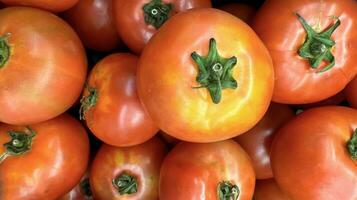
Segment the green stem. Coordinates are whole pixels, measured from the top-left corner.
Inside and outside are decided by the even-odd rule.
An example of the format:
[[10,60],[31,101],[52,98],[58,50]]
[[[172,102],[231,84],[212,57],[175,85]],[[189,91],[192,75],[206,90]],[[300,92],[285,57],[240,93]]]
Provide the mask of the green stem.
[[92,196],[92,191],[91,191],[89,178],[86,178],[82,180],[80,184],[81,191],[83,195],[89,198],[93,197]]
[[353,134],[351,138],[347,143],[347,148],[349,152],[352,159],[357,160],[357,129],[356,129]]
[[219,199],[220,200],[237,200],[239,196],[240,192],[240,191],[237,185],[233,185],[233,184],[227,181],[222,181],[224,182],[220,182],[217,187],[217,192]]
[[10,34],[6,34],[0,37],[0,69],[5,66],[5,65],[9,59],[10,55],[10,46],[9,46],[7,41],[9,36],[10,36]]
[[79,112],[79,116],[80,120],[85,120],[85,116],[88,111],[94,106],[96,105],[98,98],[98,94],[97,89],[91,87],[86,84],[85,89],[88,91],[89,95],[87,96],[83,96],[80,101],[81,106],[80,107]]
[[235,56],[228,58],[224,58],[220,56],[217,50],[217,45],[215,39],[211,38],[209,42],[209,51],[207,56],[200,56],[198,53],[194,52],[191,55],[192,58],[198,66],[198,74],[195,80],[201,85],[197,87],[193,87],[196,89],[201,88],[207,88],[211,96],[213,103],[217,104],[221,101],[222,91],[224,89],[230,88],[231,89],[236,89],[238,85],[236,80],[234,78],[232,73],[233,69],[237,62],[237,58]]
[[321,73],[327,71],[332,68],[335,64],[335,59],[331,51],[331,50],[336,43],[331,38],[332,34],[337,28],[341,23],[339,19],[331,26],[326,30],[318,33],[309,25],[303,17],[296,13],[298,19],[304,28],[307,34],[306,38],[303,44],[298,51],[299,56],[306,59],[310,62],[311,68],[317,69],[323,61],[327,61],[327,65],[322,68],[323,69],[317,71],[317,73]]
[[167,4],[163,3],[162,0],[151,0],[151,1],[143,6],[144,15],[145,23],[153,26],[157,29],[159,29],[162,25],[169,17],[169,15],[173,7],[173,6],[171,3]]
[[11,138],[11,140],[3,145],[5,147],[6,151],[1,155],[0,156],[0,163],[1,163],[9,156],[18,156],[23,154],[31,150],[32,145],[32,141],[36,134],[36,132],[29,127],[27,127],[27,130],[23,132],[21,131],[8,131],[8,134]]
[[120,195],[131,194],[136,193],[138,189],[138,183],[135,177],[130,175],[127,173],[122,173],[116,178],[112,181],[113,185],[115,186],[118,191]]

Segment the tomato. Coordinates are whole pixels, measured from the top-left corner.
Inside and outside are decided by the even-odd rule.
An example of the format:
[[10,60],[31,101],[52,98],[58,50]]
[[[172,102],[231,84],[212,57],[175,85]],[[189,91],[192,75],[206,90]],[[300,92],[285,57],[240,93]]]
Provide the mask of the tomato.
[[290,198],[279,188],[274,179],[269,179],[265,180],[258,180],[256,183],[256,185],[254,195],[254,200],[290,200]]
[[254,128],[243,134],[235,138],[235,139],[242,147],[248,154],[252,160],[252,164],[255,170],[256,175],[257,179],[263,179],[272,178],[273,175],[270,163],[270,149],[271,143],[275,134],[282,125],[292,119],[295,115],[292,109],[285,105],[272,103],[269,108],[267,112],[263,118]]
[[81,118],[85,119],[88,127],[98,138],[108,144],[116,146],[127,146],[139,144],[148,140],[158,132],[158,129],[144,110],[138,98],[135,84],[138,57],[127,53],[119,53],[107,56],[96,65],[92,70],[89,76],[87,87],[85,88],[83,97],[81,101],[82,104],[81,109],[82,114]]
[[349,200],[355,199],[357,195],[357,167],[356,163],[357,157],[357,110],[345,107],[332,106],[310,109],[300,114],[281,128],[275,137],[272,145],[271,154],[272,167],[275,179],[282,190],[294,200],[334,200],[338,199]]
[[80,94],[85,81],[87,66],[85,53],[82,45],[79,39],[71,27],[58,17],[50,13],[38,9],[21,7],[13,7],[0,10],[0,111],[0,121],[10,124],[24,125],[37,123],[51,119],[66,111],[76,101]]
[[117,0],[113,2],[114,4],[114,13],[117,30],[125,44],[133,51],[136,53],[141,53],[146,44],[166,20],[176,13],[185,11],[189,9],[211,7],[211,3],[210,0],[129,0]]
[[89,174],[87,173],[85,173],[85,174],[81,179],[79,183],[69,192],[57,200],[93,200],[93,198],[90,186],[89,178]]
[[336,94],[343,89],[352,78],[356,75],[357,71],[355,64],[357,61],[357,51],[352,51],[350,47],[357,46],[357,11],[357,2],[354,0],[328,0],[324,1],[320,0],[267,0],[260,10],[257,13],[253,21],[252,26],[268,48],[273,59],[276,77],[273,101],[281,103],[292,104],[302,104],[311,103],[323,100]]
[[232,140],[226,140],[221,142],[199,144],[183,142],[175,146],[173,150],[165,158],[161,168],[160,177],[160,199],[175,200],[248,200],[252,199],[255,182],[254,170],[251,164],[249,157],[239,145]]
[[58,1],[52,0],[0,0],[3,3],[9,6],[26,6],[39,8],[50,11],[55,12],[61,12],[66,10],[70,8],[75,5],[78,1],[79,0],[56,0]]
[[324,100],[314,103],[306,104],[296,105],[295,107],[303,109],[307,109],[317,107],[332,105],[338,105],[342,103],[346,98],[345,96],[346,96],[344,91],[341,91],[335,95]]
[[75,6],[63,13],[65,20],[69,22],[76,31],[80,37],[85,46],[91,49],[102,51],[107,51],[111,50],[115,48],[120,45],[120,40],[118,35],[114,24],[114,20],[112,12],[112,0],[80,0]]
[[93,193],[95,199],[109,200],[122,199],[133,199],[154,200],[158,200],[158,186],[160,167],[166,153],[166,147],[163,141],[157,137],[156,137],[140,145],[128,147],[115,147],[104,144],[95,157],[91,170],[90,177],[90,181]]
[[350,82],[345,91],[347,99],[349,103],[352,107],[357,108],[357,77],[355,78]]
[[256,10],[254,7],[247,4],[239,3],[229,3],[231,4],[226,4],[222,6],[218,7],[218,9],[222,10],[234,15],[242,20],[247,23],[251,23],[250,22],[256,11]]
[[14,126],[2,124],[0,126],[0,166],[0,200],[43,199],[55,199],[61,196],[75,186],[85,172],[89,157],[89,141],[85,130],[78,121],[68,115],[64,114],[54,119],[34,125],[26,126]]
[[156,35],[150,41],[140,57],[137,80],[139,97],[154,121],[163,131],[181,140],[196,142],[212,142],[226,139],[236,136],[249,130],[262,118],[270,103],[273,87],[274,77],[272,63],[268,53],[263,44],[249,26],[230,14],[219,10],[207,8],[205,9],[195,9],[177,14],[164,24]]

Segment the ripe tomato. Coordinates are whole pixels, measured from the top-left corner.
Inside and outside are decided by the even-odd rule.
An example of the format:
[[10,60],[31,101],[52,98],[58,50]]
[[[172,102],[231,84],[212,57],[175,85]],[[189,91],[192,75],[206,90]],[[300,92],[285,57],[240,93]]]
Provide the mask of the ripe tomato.
[[85,46],[91,49],[102,51],[109,51],[120,45],[120,40],[118,35],[114,24],[114,20],[112,12],[112,0],[80,0],[75,6],[63,13],[63,15],[66,21],[69,22],[76,31],[80,37]]
[[82,117],[91,131],[101,140],[108,144],[116,146],[129,146],[139,144],[148,140],[158,132],[158,129],[144,110],[138,98],[135,84],[138,57],[127,53],[119,53],[107,56],[96,65],[91,71],[87,85],[84,91],[84,95],[81,101],[82,105],[81,107]]
[[254,128],[243,134],[235,138],[235,139],[242,147],[248,154],[252,160],[252,164],[255,170],[256,175],[257,179],[265,179],[273,177],[270,161],[270,149],[271,143],[275,134],[282,125],[287,122],[295,116],[293,110],[286,105],[272,103],[269,108],[267,112],[263,118]]
[[357,108],[357,77],[353,79],[352,82],[350,82],[345,91],[346,96],[348,101],[352,107]]
[[258,180],[256,183],[256,185],[254,195],[254,200],[290,200],[290,198],[279,188],[274,179],[269,179],[265,180]]
[[346,98],[345,96],[346,96],[344,91],[341,91],[335,95],[324,100],[314,103],[307,104],[295,105],[295,107],[301,109],[305,110],[306,109],[318,107],[332,105],[338,105],[343,102]]
[[173,150],[166,157],[162,165],[160,175],[160,199],[167,200],[238,200],[251,200],[253,195],[255,180],[254,171],[249,157],[239,145],[232,140],[227,140],[221,142],[200,144],[190,143],[181,143],[175,146]]
[[52,0],[0,0],[0,1],[9,6],[26,6],[39,8],[50,11],[55,12],[61,12],[66,10],[70,8],[75,5],[78,1],[79,0],[56,0],[58,1]]
[[85,54],[83,47],[79,39],[71,27],[58,17],[50,13],[38,9],[21,7],[12,7],[0,10],[0,111],[0,121],[10,124],[18,124],[22,125],[38,123],[55,117],[66,111],[77,99],[80,94],[85,81],[87,66]]
[[0,200],[47,199],[54,199],[58,198],[75,186],[80,180],[86,169],[89,157],[89,141],[85,130],[78,121],[68,115],[64,114],[54,119],[34,125],[25,127],[0,124],[0,131],[0,148]]
[[272,144],[271,157],[273,173],[278,184],[293,200],[351,200],[356,198],[357,194],[357,167],[356,163],[357,155],[357,111],[346,107],[330,106],[310,109],[300,114],[280,129]]
[[93,200],[93,198],[90,186],[89,178],[89,174],[87,173],[85,173],[85,174],[81,179],[79,183],[69,192],[57,200]]
[[256,11],[256,10],[254,7],[247,4],[239,3],[229,3],[231,4],[226,4],[222,6],[218,7],[218,9],[222,10],[234,15],[242,20],[247,23],[251,23],[250,22]]
[[106,200],[127,199],[158,200],[158,190],[160,167],[165,155],[167,151],[164,142],[156,136],[154,138],[140,145],[128,147],[115,147],[104,144],[95,157],[91,170],[90,177],[90,181],[94,197],[96,199]]
[[131,50],[137,53],[141,53],[146,44],[166,20],[176,13],[185,11],[189,9],[211,7],[211,3],[210,0],[129,0],[117,0],[113,2],[114,4],[114,11],[115,21],[118,32],[125,43]]
[[210,142],[227,139],[245,132],[254,126],[263,116],[271,100],[274,79],[272,63],[268,53],[263,44],[249,26],[230,14],[219,10],[206,8],[207,9],[195,9],[178,14],[170,19],[151,40],[140,57],[137,81],[139,95],[141,100],[156,124],[165,132],[179,139],[194,142]]
[[274,63],[276,79],[274,92],[273,101],[281,103],[294,104],[304,104],[320,101],[336,94],[343,89],[352,78],[356,75],[357,71],[355,64],[357,60],[357,51],[352,51],[351,48],[357,45],[357,11],[357,2],[354,0],[329,0],[325,1],[319,0],[267,0],[260,10],[257,13],[252,23],[253,28],[267,46],[273,59]]

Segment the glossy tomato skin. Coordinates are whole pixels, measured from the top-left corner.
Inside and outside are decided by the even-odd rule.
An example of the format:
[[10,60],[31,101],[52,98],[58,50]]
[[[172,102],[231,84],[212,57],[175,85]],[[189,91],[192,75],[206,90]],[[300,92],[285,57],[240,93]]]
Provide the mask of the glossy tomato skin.
[[351,106],[352,107],[357,108],[357,78],[354,78],[349,84],[346,89],[345,92],[346,96],[348,101]]
[[325,200],[348,199],[355,199],[357,192],[357,169],[356,162],[351,157],[347,149],[347,143],[351,138],[353,133],[357,127],[357,111],[351,108],[334,106],[327,106],[308,110],[300,114],[280,129],[273,142],[272,146],[271,155],[272,167],[275,179],[282,190],[294,200]]
[[49,0],[0,0],[3,3],[9,6],[23,6],[34,7],[46,10],[53,12],[61,12],[66,10],[70,8],[75,5],[78,1],[79,0],[61,0],[57,1]]
[[97,89],[97,98],[96,103],[85,112],[86,123],[90,130],[101,140],[108,144],[115,146],[127,146],[139,144],[145,142],[155,135],[158,131],[157,127],[146,113],[140,102],[137,95],[136,84],[136,73],[138,57],[127,53],[119,53],[107,56],[96,65],[92,70],[89,76],[88,83],[88,87],[84,91],[84,97],[89,95],[88,88],[92,88]]
[[234,15],[242,20],[247,23],[250,23],[256,11],[256,10],[254,7],[247,4],[239,3],[228,3],[230,4],[225,4],[222,6],[218,7],[218,9],[222,10]]
[[217,186],[222,181],[228,181],[238,186],[240,193],[238,200],[250,200],[252,199],[255,182],[254,170],[251,164],[249,157],[239,145],[232,140],[221,141],[223,142],[199,144],[183,142],[175,146],[173,150],[167,155],[162,165],[160,175],[160,199],[181,200],[214,200],[218,199],[217,192]]
[[[79,122],[67,114],[64,114],[54,119],[34,125],[28,126],[36,132],[32,142],[32,147],[30,151],[18,156],[8,156],[0,165],[0,199],[4,200],[57,199],[73,188],[80,180],[86,169],[89,157],[89,142],[87,134],[85,130]],[[1,144],[8,143],[11,139],[8,134],[8,131],[24,131],[27,129],[22,126],[13,126],[2,124],[0,126],[0,140]],[[4,153],[5,149],[2,144],[0,147],[0,154]]]
[[[143,49],[152,36],[158,31],[154,26],[146,24],[144,15],[143,6],[153,0],[115,0],[114,3],[114,14],[117,30],[125,44],[134,52],[138,54],[142,52]],[[169,15],[171,16],[179,12],[182,12],[194,8],[207,8],[211,7],[211,0],[162,0],[163,3],[167,4],[169,3],[173,5],[173,8]]]
[[[357,56],[357,52],[352,50],[353,46],[357,46],[356,36],[357,38],[357,14],[355,11],[357,8],[357,2],[353,0],[339,1],[341,0],[328,0],[324,1],[316,0],[289,0],[285,1],[275,0],[267,0],[260,10],[256,14],[253,21],[252,26],[268,48],[273,59],[276,79],[273,97],[273,101],[280,103],[293,104],[306,104],[320,101],[336,94],[344,88],[347,84],[357,74],[357,69],[355,66]],[[327,71],[320,73],[316,72],[324,66],[320,66],[317,70],[312,68],[308,60],[304,59],[298,55],[298,51],[304,42],[306,37],[306,32],[295,13],[299,14],[314,28],[322,31],[333,24],[336,20],[333,16],[339,17],[341,24],[333,33],[331,38],[337,43],[332,49],[332,53],[335,58],[335,63],[334,67]]]
[[86,58],[83,46],[76,34],[68,24],[53,14],[38,9],[21,7],[12,7],[0,10],[0,36],[7,35],[7,42],[10,47],[10,56],[5,65],[0,68],[0,121],[10,124],[24,125],[37,123],[54,118],[64,112],[71,107],[80,95],[85,79],[87,68]]
[[[193,142],[212,142],[231,138],[247,131],[255,125],[263,116],[269,105],[273,88],[274,77],[272,63],[268,53],[263,44],[251,29],[239,19],[223,11],[208,8],[206,9],[194,9],[174,16],[162,26],[159,32],[149,42],[140,58],[137,81],[139,96],[151,117],[161,130],[181,140]],[[226,58],[235,56],[238,62],[231,72],[239,85],[236,89],[224,89],[222,93],[222,99],[218,104],[213,103],[210,94],[206,88],[195,89],[199,84],[196,80],[198,72],[197,65],[191,57],[192,52],[196,52],[201,55],[207,55],[210,38],[214,38],[217,42],[218,53]]]
[[[162,140],[157,137],[155,137],[150,140],[140,145],[128,147],[115,147],[104,144],[96,155],[91,169],[90,178],[91,185],[95,200],[96,199],[102,199],[104,200],[109,199],[113,200],[120,199],[133,199],[158,200],[158,186],[160,167],[167,151],[165,144]],[[132,194],[120,195],[116,188],[113,185],[112,181],[123,172],[127,173],[137,178],[138,188],[137,192]]]
[[75,6],[63,13],[65,20],[75,29],[85,46],[88,48],[100,51],[109,51],[119,46],[120,40],[115,27],[114,22],[112,4],[113,0],[80,0]]
[[290,198],[281,190],[277,184],[274,179],[268,179],[266,180],[257,180],[254,195],[254,200],[290,200]]
[[272,141],[276,133],[282,125],[292,119],[295,115],[293,111],[289,106],[280,104],[272,103],[269,108],[267,112],[263,118],[254,128],[243,134],[235,138],[235,142],[236,140],[248,154],[252,160],[252,164],[255,170],[256,175],[257,179],[267,179],[273,177],[270,161],[270,149]]

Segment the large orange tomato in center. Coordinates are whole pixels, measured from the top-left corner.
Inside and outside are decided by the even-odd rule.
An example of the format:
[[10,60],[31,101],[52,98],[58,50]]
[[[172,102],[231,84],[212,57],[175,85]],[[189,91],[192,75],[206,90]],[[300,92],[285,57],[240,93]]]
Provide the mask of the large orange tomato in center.
[[179,139],[194,142],[209,142],[222,140],[236,136],[252,128],[263,116],[270,102],[273,88],[274,77],[272,63],[268,51],[251,28],[239,19],[225,12],[209,8],[204,9],[194,9],[174,16],[162,26],[158,33],[152,38],[144,50],[139,62],[137,82],[139,95],[150,116],[163,131]]

